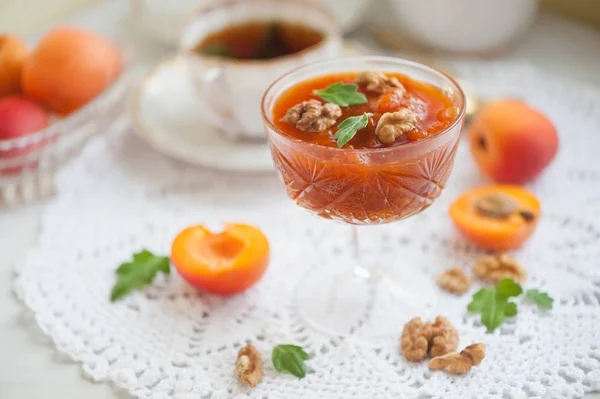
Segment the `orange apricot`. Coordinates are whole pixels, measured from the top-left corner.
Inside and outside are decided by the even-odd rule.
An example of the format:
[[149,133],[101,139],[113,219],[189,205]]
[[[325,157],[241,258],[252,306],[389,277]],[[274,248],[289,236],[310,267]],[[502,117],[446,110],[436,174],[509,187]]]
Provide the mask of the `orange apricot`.
[[20,38],[10,35],[0,35],[0,96],[19,93],[21,86],[21,76],[23,64],[28,54],[27,48],[25,44]]
[[102,92],[118,78],[122,68],[121,53],[115,45],[103,37],[80,29],[68,27],[61,27],[54,29],[44,36],[36,48],[24,63],[22,77],[22,88],[25,94],[44,105],[57,114],[66,115],[80,108]]
[[534,195],[522,187],[514,185],[492,185],[471,190],[459,197],[450,207],[449,212],[452,220],[460,232],[470,240],[482,248],[503,251],[518,248],[529,238],[535,229],[540,215],[540,202]]
[[382,94],[379,98],[377,102],[377,112],[384,113],[397,111],[401,105],[403,97],[402,98],[402,93],[396,90],[391,90],[386,93]]
[[477,114],[469,128],[469,138],[471,150],[475,160],[484,174],[498,182],[522,184],[535,179],[550,163],[556,155],[558,148],[558,136],[555,128],[552,123],[545,115],[531,108],[524,102],[517,100],[500,100],[487,105]]
[[247,289],[259,281],[266,269],[269,262],[269,243],[264,234],[258,229],[252,226],[240,224],[230,224],[225,226],[224,231],[216,234],[200,225],[190,227],[184,230],[177,236],[172,244],[171,260],[178,272],[189,284],[198,289],[211,293],[223,295],[231,295],[239,293]]

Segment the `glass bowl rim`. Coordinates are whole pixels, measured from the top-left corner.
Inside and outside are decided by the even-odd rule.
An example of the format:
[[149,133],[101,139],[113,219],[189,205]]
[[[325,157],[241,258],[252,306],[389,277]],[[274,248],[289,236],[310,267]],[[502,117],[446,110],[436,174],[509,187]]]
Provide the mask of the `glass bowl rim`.
[[105,103],[116,93],[121,89],[125,88],[131,74],[124,68],[119,77],[103,91],[98,95],[79,109],[72,113],[51,123],[46,127],[23,136],[7,139],[0,139],[0,150],[5,151],[38,143],[53,136],[62,137],[73,133],[71,126],[77,122],[94,116],[97,107]]
[[[446,73],[440,70],[422,63],[398,57],[382,56],[358,55],[360,56],[342,57],[332,59],[313,62],[294,68],[278,78],[269,85],[262,98],[261,103],[261,112],[262,118],[267,127],[285,140],[299,145],[324,151],[330,151],[363,154],[378,154],[411,149],[420,146],[439,140],[446,136],[449,132],[453,131],[456,126],[463,121],[466,111],[466,97],[462,88],[455,79]],[[290,136],[277,127],[268,115],[267,104],[267,98],[270,93],[280,82],[296,73],[308,68],[322,65],[324,66],[337,63],[341,61],[346,63],[359,62],[382,62],[393,63],[412,66],[422,69],[448,80],[457,90],[462,104],[456,117],[451,124],[441,131],[436,134],[417,141],[391,147],[350,149],[331,147],[305,141]]]

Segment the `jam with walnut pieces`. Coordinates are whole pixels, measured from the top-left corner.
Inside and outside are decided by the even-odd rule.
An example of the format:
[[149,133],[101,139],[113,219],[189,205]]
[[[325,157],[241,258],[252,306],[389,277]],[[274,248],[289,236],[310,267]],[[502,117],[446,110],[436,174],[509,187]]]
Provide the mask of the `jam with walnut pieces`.
[[[359,130],[344,148],[355,149],[381,148],[401,145],[423,139],[441,132],[450,126],[458,117],[458,109],[451,99],[438,87],[412,79],[405,75],[397,73],[387,73],[364,72],[360,73],[340,73],[318,77],[297,84],[281,95],[273,110],[273,119],[280,130],[297,139],[328,147],[336,147],[336,140],[333,136],[337,133],[339,123],[350,117],[372,114],[366,127]],[[365,94],[367,103],[341,107],[341,115],[337,120],[335,125],[326,126],[320,131],[307,131],[287,121],[286,115],[290,109],[306,101],[315,100],[322,101],[315,93],[337,83],[358,83],[358,92]],[[400,111],[411,114],[410,118],[405,120],[414,121],[408,129],[406,125],[384,129],[380,126],[378,135],[378,125],[383,116],[389,113],[394,114]],[[393,139],[389,138],[393,130]],[[390,119],[390,115],[383,119]]]

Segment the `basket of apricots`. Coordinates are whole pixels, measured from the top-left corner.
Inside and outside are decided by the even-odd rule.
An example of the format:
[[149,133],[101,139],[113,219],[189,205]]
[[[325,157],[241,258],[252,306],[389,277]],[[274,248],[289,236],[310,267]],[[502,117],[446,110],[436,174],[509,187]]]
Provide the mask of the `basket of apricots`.
[[73,27],[57,27],[48,32],[34,48],[29,48],[21,38],[8,34],[0,34],[0,205],[9,205],[45,196],[52,192],[54,172],[80,149],[88,138],[111,127],[117,119],[115,113],[123,109],[120,105],[125,93],[125,80],[122,75],[123,61],[120,49],[109,40],[97,34]]
[[483,107],[468,128],[469,141],[471,153],[481,172],[496,183],[481,187],[477,187],[463,194],[450,206],[449,213],[458,230],[466,237],[481,248],[494,251],[505,251],[521,248],[534,232],[542,213],[541,202],[525,185],[540,177],[553,160],[558,151],[559,139],[555,126],[544,114],[520,100],[507,99],[492,102]]

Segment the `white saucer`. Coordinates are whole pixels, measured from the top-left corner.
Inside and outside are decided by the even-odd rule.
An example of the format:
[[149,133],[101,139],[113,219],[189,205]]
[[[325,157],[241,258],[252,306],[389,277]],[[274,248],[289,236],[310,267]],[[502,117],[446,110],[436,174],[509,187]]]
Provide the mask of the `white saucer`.
[[173,157],[193,164],[225,170],[246,171],[269,171],[274,169],[270,153],[266,141],[257,143],[229,140],[219,130],[206,124],[198,110],[198,100],[181,58],[175,57],[160,64],[144,79],[133,96],[131,104],[132,123],[136,133],[158,151]]
[[[161,63],[146,76],[133,94],[130,106],[133,127],[138,135],[158,151],[177,159],[201,166],[232,171],[274,171],[274,165],[266,142],[247,142],[228,139],[220,130],[207,124],[198,109],[199,100],[182,59],[176,56]],[[345,43],[344,55],[353,55],[364,53],[360,47],[353,43]]]

